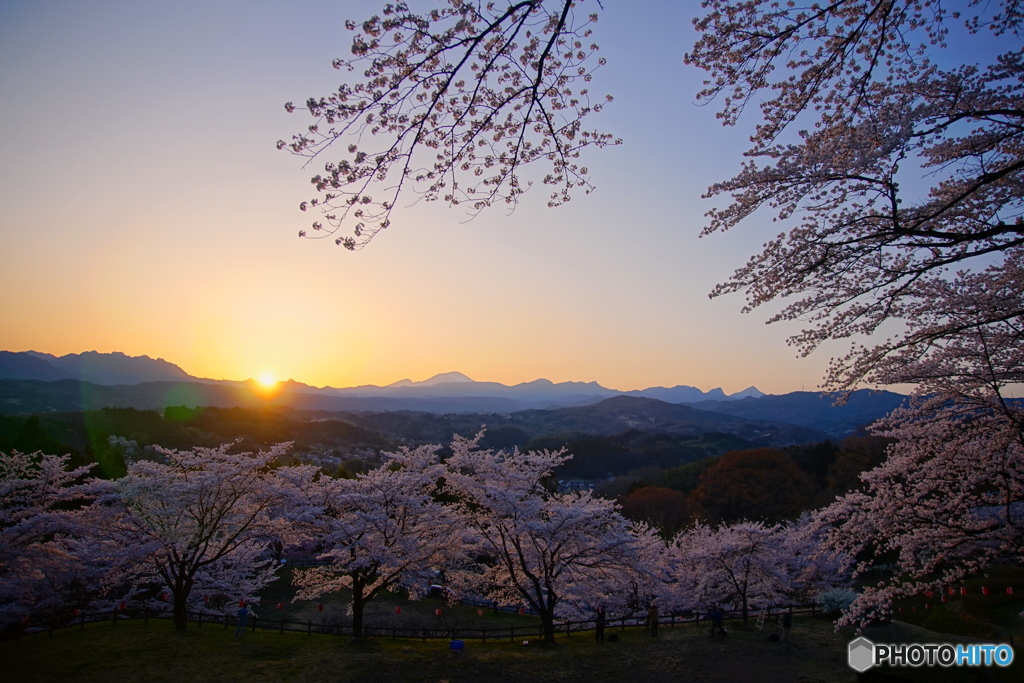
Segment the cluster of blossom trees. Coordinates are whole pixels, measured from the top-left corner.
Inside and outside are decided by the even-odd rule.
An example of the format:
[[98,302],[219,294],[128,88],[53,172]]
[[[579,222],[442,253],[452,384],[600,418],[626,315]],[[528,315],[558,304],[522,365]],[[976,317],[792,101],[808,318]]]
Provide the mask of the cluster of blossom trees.
[[[859,571],[899,557],[893,579],[857,601],[848,619],[884,614],[893,598],[960,578],[993,561],[1024,561],[1024,415],[1016,396],[1024,379],[1024,243],[1024,13],[1020,0],[838,0],[829,3],[705,0],[693,24],[700,34],[684,61],[708,73],[699,100],[719,99],[723,124],[736,126],[747,109],[761,109],[746,160],[735,178],[710,186],[706,197],[726,200],[709,212],[705,235],[734,228],[755,214],[768,212],[785,228],[711,294],[743,293],[749,310],[785,300],[771,321],[803,321],[807,327],[790,341],[807,355],[829,340],[850,340],[849,351],[832,362],[824,387],[846,391],[862,384],[916,386],[917,402],[877,426],[876,434],[897,440],[886,463],[866,477],[863,489],[845,496],[819,517],[835,546],[860,554]],[[354,221],[355,237],[337,240],[352,249],[389,224],[394,199],[407,192],[456,203],[467,194],[478,211],[499,198],[514,202],[523,191],[516,172],[527,163],[551,163],[558,204],[588,175],[574,160],[581,149],[617,142],[600,133],[582,131],[582,119],[599,108],[586,100],[595,51],[587,33],[602,7],[586,0],[525,0],[486,4],[449,0],[420,15],[400,1],[363,24],[353,40],[354,61],[337,65],[370,67],[329,98],[311,98],[306,107],[317,121],[285,148],[311,157],[366,131],[383,139],[383,152],[369,156],[351,144],[348,155],[314,179],[332,232]],[[416,146],[439,150],[435,159],[413,164]],[[367,230],[365,206],[381,206]],[[385,202],[368,196],[372,185],[388,194]],[[967,46],[944,50],[953,39]]]
[[351,601],[354,633],[362,633],[364,605],[383,590],[405,590],[415,597],[442,580],[451,600],[470,595],[529,608],[540,616],[547,641],[554,640],[555,619],[591,615],[598,606],[620,614],[643,609],[655,600],[666,609],[701,609],[715,604],[739,608],[804,598],[820,589],[844,582],[843,564],[808,522],[771,526],[749,522],[714,528],[698,524],[668,541],[644,525],[630,525],[611,501],[583,492],[561,493],[551,488],[551,470],[570,456],[562,452],[505,452],[478,448],[478,439],[454,439],[450,456],[442,460],[437,446],[423,446],[387,454],[385,465],[351,479],[335,479],[309,466],[279,467],[286,444],[264,453],[231,453],[228,446],[190,451],[161,450],[163,462],[133,461],[124,477],[113,482],[87,478],[85,469],[67,471],[64,458],[38,454],[0,453],[0,615],[4,628],[22,620],[64,619],[76,609],[115,609],[122,605],[173,610],[176,629],[186,629],[188,611],[230,609],[239,601],[257,600],[260,589],[276,578],[282,548],[316,545],[321,566],[293,572],[297,600],[341,592]]

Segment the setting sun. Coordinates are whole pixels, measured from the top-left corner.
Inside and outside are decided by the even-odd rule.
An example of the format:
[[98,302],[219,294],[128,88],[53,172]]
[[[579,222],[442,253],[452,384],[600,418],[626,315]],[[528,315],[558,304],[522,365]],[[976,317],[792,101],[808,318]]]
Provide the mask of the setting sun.
[[274,389],[278,383],[274,375],[271,372],[267,371],[262,373],[258,376],[257,381],[264,389]]

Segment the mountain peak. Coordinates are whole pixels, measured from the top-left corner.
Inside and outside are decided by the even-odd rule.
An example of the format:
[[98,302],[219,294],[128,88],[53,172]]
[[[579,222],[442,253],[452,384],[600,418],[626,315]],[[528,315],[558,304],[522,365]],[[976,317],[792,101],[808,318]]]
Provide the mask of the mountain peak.
[[387,388],[412,387],[421,387],[452,383],[475,383],[472,379],[460,372],[454,371],[434,375],[426,380],[415,382],[407,378],[387,385]]
[[461,372],[453,371],[452,372],[442,373],[436,375],[420,383],[422,385],[432,385],[446,383],[472,383],[475,381]]

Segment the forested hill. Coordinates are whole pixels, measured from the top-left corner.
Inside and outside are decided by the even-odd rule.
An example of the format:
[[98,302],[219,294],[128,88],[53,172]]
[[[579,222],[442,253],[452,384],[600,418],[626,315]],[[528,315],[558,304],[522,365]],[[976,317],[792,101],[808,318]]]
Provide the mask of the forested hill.
[[705,401],[685,404],[694,408],[755,420],[777,421],[816,429],[837,437],[853,433],[897,408],[908,398],[904,395],[886,391],[865,389],[852,392],[845,403],[837,405],[838,396],[816,392],[793,392],[781,395],[770,395],[733,401]]
[[732,434],[750,442],[777,445],[788,445],[826,440],[828,433],[771,419],[753,419],[693,408],[685,405],[673,404],[653,399],[621,396],[610,398],[592,405],[541,411],[531,410],[514,413],[509,417],[512,424],[525,427],[534,433],[547,434],[562,432],[579,432],[603,435],[617,434],[631,429],[672,435],[693,436],[713,432]]
[[[890,392],[855,391],[846,405],[834,406],[834,398],[807,391],[738,400],[679,404],[629,396],[619,396],[576,407],[551,407],[540,401],[538,406],[523,411],[524,403],[498,397],[393,398],[375,397],[342,397],[290,391],[286,384],[277,393],[265,393],[254,384],[229,385],[194,382],[149,382],[132,385],[105,386],[76,380],[45,381],[0,379],[0,414],[23,414],[93,410],[109,407],[162,411],[169,406],[245,407],[254,408],[276,407],[333,412],[376,412],[413,411],[417,413],[462,414],[467,423],[483,424],[480,415],[488,415],[488,425],[514,424],[532,433],[581,432],[596,434],[612,434],[634,428],[676,434],[698,434],[712,431],[733,434],[753,441],[776,444],[804,443],[829,437],[841,438],[887,414],[906,398]],[[411,418],[378,416],[376,422],[409,423]]]

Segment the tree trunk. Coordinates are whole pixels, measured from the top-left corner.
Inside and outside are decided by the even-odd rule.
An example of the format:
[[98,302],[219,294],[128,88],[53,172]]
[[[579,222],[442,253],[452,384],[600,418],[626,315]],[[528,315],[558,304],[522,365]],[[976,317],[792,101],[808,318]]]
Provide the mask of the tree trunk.
[[173,602],[173,621],[175,630],[179,632],[184,632],[187,628],[187,605],[186,601],[187,597],[182,591],[175,591],[172,596]]
[[352,590],[352,620],[353,636],[360,639],[363,635],[363,613],[366,602],[362,589],[362,585],[354,582]]
[[174,585],[171,590],[173,603],[173,619],[175,631],[183,632],[187,630],[188,616],[187,601],[194,583],[191,578],[180,575],[175,578]]
[[543,645],[555,645],[555,634],[554,615],[553,611],[544,610],[540,615],[542,623],[543,633]]

